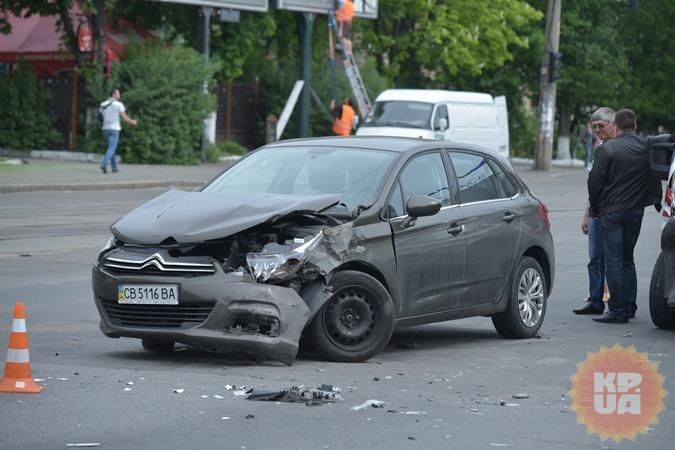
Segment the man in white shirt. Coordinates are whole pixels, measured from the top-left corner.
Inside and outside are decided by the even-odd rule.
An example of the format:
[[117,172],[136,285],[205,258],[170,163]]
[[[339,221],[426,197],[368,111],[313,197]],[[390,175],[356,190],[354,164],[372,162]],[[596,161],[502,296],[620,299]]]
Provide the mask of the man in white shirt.
[[101,161],[100,167],[103,173],[107,173],[107,166],[110,162],[112,172],[118,172],[115,155],[121,129],[120,118],[131,125],[137,125],[138,121],[129,117],[126,113],[125,106],[119,100],[121,96],[119,89],[115,89],[110,93],[110,98],[101,103],[99,110],[103,118],[102,131],[107,144],[107,149],[105,154]]

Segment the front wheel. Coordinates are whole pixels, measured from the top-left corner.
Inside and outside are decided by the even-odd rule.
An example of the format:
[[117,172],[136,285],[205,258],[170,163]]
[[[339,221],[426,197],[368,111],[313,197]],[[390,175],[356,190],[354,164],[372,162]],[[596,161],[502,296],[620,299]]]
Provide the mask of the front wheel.
[[665,295],[664,277],[665,273],[665,259],[663,253],[660,253],[654,267],[651,279],[649,293],[649,303],[651,319],[655,326],[664,329],[675,329],[675,315],[667,304],[667,299]]
[[530,338],[536,335],[543,322],[546,310],[547,294],[546,279],[539,263],[531,257],[523,257],[517,267],[512,280],[509,292],[508,304],[506,310],[492,316],[493,323],[498,333],[506,338]]
[[308,329],[308,338],[318,354],[329,360],[341,362],[362,362],[372,357],[384,349],[390,340],[394,326],[394,310],[391,298],[384,286],[377,280],[369,275],[356,271],[345,271],[336,273],[331,282],[333,294],[314,317]]

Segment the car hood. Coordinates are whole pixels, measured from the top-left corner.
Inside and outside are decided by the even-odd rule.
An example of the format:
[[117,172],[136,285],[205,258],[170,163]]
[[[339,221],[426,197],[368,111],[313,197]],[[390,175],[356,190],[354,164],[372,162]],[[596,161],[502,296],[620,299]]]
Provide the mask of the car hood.
[[340,198],[339,194],[305,196],[257,193],[188,192],[177,190],[171,190],[132,211],[112,225],[111,230],[115,237],[126,243],[137,244],[159,244],[171,237],[178,243],[196,243],[226,237],[254,226],[294,212],[317,212],[336,204]]

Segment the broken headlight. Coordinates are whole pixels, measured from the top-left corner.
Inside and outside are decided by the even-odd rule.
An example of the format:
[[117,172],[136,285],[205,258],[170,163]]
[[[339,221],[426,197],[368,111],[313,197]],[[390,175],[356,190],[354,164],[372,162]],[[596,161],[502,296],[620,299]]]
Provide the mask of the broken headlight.
[[272,279],[284,279],[298,271],[309,258],[311,254],[323,237],[323,232],[319,232],[318,234],[310,238],[301,239],[297,238],[290,244],[281,245],[277,243],[269,243],[264,246],[261,252],[257,253],[247,253],[246,258],[249,269],[255,279],[262,282]]
[[111,236],[100,251],[99,252],[97,259],[98,262],[102,256],[108,251],[113,248],[118,246],[120,244],[114,236]]

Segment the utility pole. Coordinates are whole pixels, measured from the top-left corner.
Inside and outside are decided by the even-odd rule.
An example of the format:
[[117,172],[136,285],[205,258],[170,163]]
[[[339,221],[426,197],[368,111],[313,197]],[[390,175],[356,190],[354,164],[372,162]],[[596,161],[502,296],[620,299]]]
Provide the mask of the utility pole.
[[556,80],[559,75],[560,60],[559,47],[561,8],[562,0],[548,0],[548,5],[546,19],[546,40],[545,51],[540,71],[540,95],[538,111],[539,115],[539,121],[535,153],[535,170],[549,171],[551,167],[553,137],[555,117],[556,89]]

